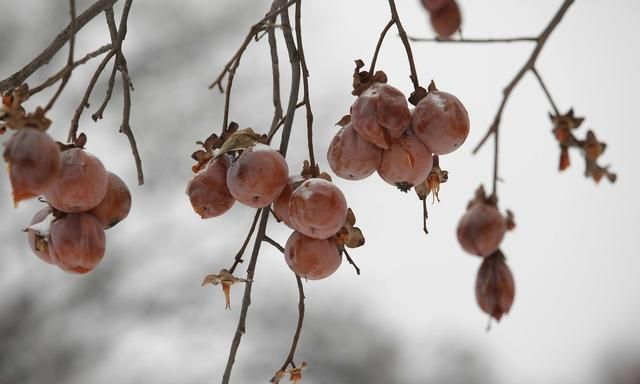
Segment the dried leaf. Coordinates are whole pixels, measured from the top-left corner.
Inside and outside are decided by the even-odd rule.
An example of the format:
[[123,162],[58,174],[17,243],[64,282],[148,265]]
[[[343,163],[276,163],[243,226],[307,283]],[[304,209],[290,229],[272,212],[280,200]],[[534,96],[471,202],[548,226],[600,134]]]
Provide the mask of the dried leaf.
[[250,128],[244,128],[246,129],[239,130],[230,135],[226,140],[217,153],[214,157],[215,159],[223,154],[247,149],[253,147],[256,143],[260,141],[261,136],[256,133]]

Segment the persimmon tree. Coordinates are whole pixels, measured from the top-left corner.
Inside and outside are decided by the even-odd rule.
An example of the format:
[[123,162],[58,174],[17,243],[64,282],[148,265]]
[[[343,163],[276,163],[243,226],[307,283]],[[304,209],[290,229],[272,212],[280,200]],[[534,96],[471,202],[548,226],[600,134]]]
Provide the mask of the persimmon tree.
[[[185,189],[195,212],[204,220],[221,217],[237,202],[256,209],[247,234],[235,256],[220,265],[219,273],[206,275],[201,285],[220,285],[225,296],[227,310],[232,307],[231,291],[234,285],[243,285],[243,296],[222,382],[228,384],[249,316],[256,265],[264,242],[280,251],[298,289],[298,318],[288,353],[275,368],[270,381],[275,384],[287,377],[293,382],[299,382],[308,364],[295,356],[305,317],[304,281],[326,279],[339,268],[344,257],[359,276],[361,271],[349,251],[365,245],[365,235],[346,196],[318,164],[314,148],[314,122],[309,74],[303,43],[302,0],[274,0],[265,16],[252,25],[240,45],[209,87],[223,94],[221,130],[196,143],[200,146],[192,155],[194,175]],[[527,74],[533,74],[549,103],[552,132],[560,146],[559,171],[570,167],[569,149],[581,152],[585,161],[585,175],[599,183],[603,177],[614,183],[616,175],[598,161],[606,147],[591,130],[581,135],[578,130],[584,119],[576,116],[572,108],[562,113],[536,65],[540,53],[574,1],[564,0],[538,36],[498,38],[463,38],[460,5],[454,0],[421,0],[421,4],[436,34],[435,38],[410,37],[405,30],[394,0],[388,0],[389,21],[383,26],[370,58],[356,58],[352,84],[344,84],[344,90],[355,96],[353,104],[335,113],[338,128],[326,155],[330,170],[340,178],[356,182],[377,173],[382,181],[404,194],[413,189],[420,201],[424,232],[427,236],[427,198],[438,201],[441,185],[449,180],[449,172],[443,168],[448,154],[463,146],[469,133],[474,111],[467,111],[463,100],[437,87],[437,80],[417,72],[412,51],[426,43],[449,44],[533,44],[531,54],[502,91],[503,97],[485,135],[473,150],[474,154],[493,138],[493,172],[490,193],[480,185],[458,225],[457,235],[461,248],[482,260],[476,279],[476,299],[481,309],[497,322],[510,311],[515,295],[514,279],[500,245],[507,232],[515,228],[514,213],[498,209],[499,150],[502,116],[514,89]],[[133,85],[124,51],[128,16],[134,0],[123,0],[118,23],[114,9],[119,0],[99,0],[78,15],[75,0],[69,0],[70,22],[40,55],[1,82],[0,132],[10,136],[5,143],[4,155],[16,205],[22,200],[39,197],[45,204],[25,230],[29,246],[38,257],[70,273],[83,274],[93,271],[105,254],[105,230],[127,217],[132,201],[126,184],[84,149],[88,141],[86,132],[78,133],[80,116],[90,107],[94,87],[110,64],[107,90],[91,117],[98,122],[108,106],[119,80],[123,102],[121,132],[128,138],[140,185],[144,182],[142,163],[130,123]],[[230,116],[234,80],[245,52],[254,44],[266,44],[270,53],[273,118],[258,128],[243,127],[242,116]],[[70,122],[67,139],[55,142],[46,132],[51,122],[47,117],[76,68],[101,57]],[[388,83],[387,73],[375,67],[384,40],[394,40],[392,29],[405,49],[412,89],[406,93]],[[87,23],[97,17],[103,17],[108,28],[107,43],[81,56],[76,55],[75,37]],[[302,165],[286,162],[291,135],[296,113],[305,114],[308,157]],[[32,75],[67,45],[67,63],[42,83],[34,86],[27,84]],[[280,244],[269,236],[269,225],[285,225],[293,230],[286,244]],[[290,68],[289,90],[282,89],[280,44],[284,44]],[[31,105],[30,96],[50,90],[50,100],[44,105]],[[364,228],[375,223],[360,223]]]

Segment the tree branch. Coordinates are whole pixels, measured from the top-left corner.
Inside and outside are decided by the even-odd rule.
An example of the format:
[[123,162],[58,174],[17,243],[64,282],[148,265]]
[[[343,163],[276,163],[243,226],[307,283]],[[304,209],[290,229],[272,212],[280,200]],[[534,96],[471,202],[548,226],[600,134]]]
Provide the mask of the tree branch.
[[[51,109],[57,99],[64,89],[70,78],[72,71],[67,71],[63,77],[60,85],[56,92],[46,106],[45,105],[44,111],[45,113]],[[69,51],[67,63],[66,67],[72,67],[74,62],[75,33],[73,34],[69,41]],[[69,0],[70,11],[71,25],[73,29],[75,29],[76,15],[76,9],[75,0]]]
[[405,48],[406,53],[410,68],[411,73],[410,78],[413,84],[415,92],[420,88],[420,87],[417,73],[410,44],[406,33],[403,27],[400,19],[396,9],[395,0],[388,0],[391,12],[392,19],[396,26],[400,37]]
[[307,133],[307,143],[309,155],[309,160],[312,172],[316,172],[316,166],[313,143],[313,116],[309,94],[309,86],[308,81],[309,73],[304,53],[301,28],[301,4],[302,0],[297,0],[295,10],[296,25],[295,27],[297,44],[302,71],[303,91],[303,102],[305,105],[306,111]]
[[502,115],[505,106],[513,90],[519,83],[526,73],[534,69],[538,57],[548,39],[551,34],[559,24],[574,0],[564,0],[562,4],[547,26],[537,38],[537,42],[530,56],[503,91],[503,97],[492,124],[477,146],[474,148],[473,153],[477,153],[491,135],[494,134],[494,156],[493,179],[493,194],[496,195],[496,185],[499,177],[498,172],[498,146],[499,128]]
[[231,372],[235,361],[235,359],[242,337],[246,331],[246,319],[249,307],[251,303],[251,293],[256,264],[261,244],[265,235],[269,217],[269,209],[262,209],[261,218],[256,238],[247,270],[247,278],[248,282],[245,285],[241,311],[237,327],[231,346],[227,363],[223,376],[222,384],[229,384]]
[[242,256],[243,256],[247,246],[255,230],[262,209],[257,209],[252,224],[248,233],[240,249],[235,256],[233,265],[229,270],[230,273],[233,274],[238,264],[243,262]]
[[106,9],[113,6],[118,0],[98,0],[84,12],[76,17],[65,29],[61,31],[45,50],[42,51],[39,55],[17,72],[0,82],[0,93],[3,93],[21,84],[37,70],[44,65],[49,63],[52,57],[80,30],[90,21]]
[[371,63],[369,71],[370,74],[373,75],[375,70],[375,67],[380,49],[383,41],[384,41],[386,34],[391,27],[395,24],[395,20],[392,18],[387,24],[382,31],[378,40]]

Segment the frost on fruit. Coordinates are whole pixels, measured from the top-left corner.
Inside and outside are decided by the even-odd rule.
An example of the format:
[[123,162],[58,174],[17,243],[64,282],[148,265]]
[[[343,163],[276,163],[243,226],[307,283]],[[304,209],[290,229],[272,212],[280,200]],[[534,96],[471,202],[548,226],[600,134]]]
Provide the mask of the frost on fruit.
[[232,196],[241,203],[251,207],[258,208],[266,207],[276,200],[288,182],[288,176],[289,172],[287,162],[279,152],[267,146],[260,145],[244,150],[228,169],[226,179],[229,190]]
[[383,152],[383,157],[377,172],[383,180],[404,192],[406,192],[414,186],[424,181],[431,171],[433,164],[433,159],[432,154],[427,148],[416,136],[411,130],[407,130],[402,136],[393,141],[389,149]]
[[311,280],[318,280],[326,278],[333,274],[339,267],[342,261],[341,255],[333,238],[327,239],[317,239],[303,235],[300,232],[294,231],[289,238],[285,246],[284,258],[287,264],[290,268],[297,276]]
[[382,159],[382,149],[374,144],[363,139],[356,133],[351,124],[347,124],[335,135],[331,142],[327,152],[327,158],[332,171],[339,177],[349,180],[360,180],[369,176],[375,172],[379,166]]
[[34,254],[47,263],[52,264],[53,262],[49,253],[49,247],[48,240],[51,224],[54,219],[53,210],[48,205],[34,215],[30,223],[30,226],[24,230],[27,234],[27,238],[31,249]]
[[195,212],[203,219],[213,218],[221,215],[228,211],[234,205],[235,200],[231,194],[227,185],[227,171],[230,164],[229,156],[225,155],[216,159],[210,159],[204,168],[199,171],[187,185],[186,193]]
[[84,274],[94,269],[104,257],[106,240],[104,230],[102,225],[93,215],[86,213],[74,213],[58,218],[52,222],[48,240],[51,259],[56,265],[65,271],[71,273]]
[[337,233],[344,224],[347,213],[347,205],[344,195],[337,186],[330,182],[319,178],[312,178],[305,181],[292,193],[289,205],[289,214],[292,226],[298,231],[307,236],[319,239],[325,239]]
[[384,149],[388,149],[392,140],[401,136],[408,126],[411,120],[411,115],[406,97],[397,89],[389,85],[381,83],[377,83],[372,85],[358,96],[351,108],[351,120],[353,128],[361,138],[370,142]]
[[59,176],[48,191],[44,195],[47,200],[54,208],[67,213],[77,213],[89,210],[97,206],[103,199],[107,193],[109,178],[106,170],[101,161],[81,148],[74,147],[63,151],[61,155],[62,167]]
[[416,135],[428,149],[435,154],[442,155],[450,153],[459,148],[465,141],[469,133],[470,127],[470,123],[467,110],[458,98],[448,93],[437,90],[432,81],[431,90],[417,105],[413,112],[411,122],[411,126]]
[[221,285],[223,292],[225,296],[225,303],[226,301],[225,309],[231,309],[230,302],[230,290],[231,286],[237,283],[244,283],[253,282],[253,280],[246,279],[237,277],[232,274],[226,269],[221,269],[219,274],[211,274],[206,276],[200,286],[204,286],[208,284],[215,285]]

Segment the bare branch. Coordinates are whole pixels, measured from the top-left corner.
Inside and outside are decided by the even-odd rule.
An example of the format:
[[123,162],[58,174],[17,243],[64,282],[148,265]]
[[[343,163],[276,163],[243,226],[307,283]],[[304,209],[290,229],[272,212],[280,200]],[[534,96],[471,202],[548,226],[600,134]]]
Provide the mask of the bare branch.
[[[298,319],[297,324],[292,341],[289,353],[284,362],[281,368],[281,372],[285,370],[290,363],[294,368],[295,366],[294,362],[295,352],[296,352],[303,325],[305,312],[305,296],[301,278],[295,274],[298,290],[299,295],[298,312]],[[273,382],[274,378],[270,381]]]
[[106,9],[113,6],[118,0],[98,0],[64,29],[56,37],[45,50],[20,70],[2,81],[0,81],[0,92],[4,92],[21,84],[37,70],[44,65],[49,63],[52,57],[80,30],[90,21]]
[[534,69],[538,57],[550,35],[558,25],[574,0],[564,0],[562,4],[547,26],[537,38],[537,43],[530,56],[503,91],[503,98],[501,102],[492,124],[482,139],[473,151],[475,155],[482,146],[493,133],[495,141],[494,151],[493,190],[492,194],[496,194],[496,186],[498,178],[498,143],[499,129],[502,113],[507,102],[513,90],[519,83],[526,73]]
[[386,34],[391,27],[395,24],[395,20],[392,18],[387,24],[382,31],[378,40],[373,57],[371,63],[369,71],[370,74],[373,75],[375,70],[375,67],[380,49],[383,41],[384,41]]
[[[292,127],[299,93],[301,75],[300,62],[300,56],[292,34],[288,10],[286,9],[280,14],[283,34],[287,49],[291,66],[291,86],[288,104],[279,150],[282,155],[286,156]],[[277,0],[281,3],[284,3],[284,0]]]
[[397,28],[400,37],[405,48],[406,53],[410,68],[411,73],[410,78],[414,86],[414,90],[418,90],[420,87],[417,73],[410,44],[406,33],[403,27],[400,19],[396,9],[395,0],[388,0],[391,12],[392,18]]
[[255,230],[262,209],[257,209],[249,231],[240,249],[235,256],[233,265],[229,270],[230,273],[233,274],[238,264],[243,262],[242,256],[243,256],[249,242]]
[[269,217],[269,210],[264,209],[261,214],[261,218],[252,253],[247,270],[247,275],[246,279],[249,281],[245,285],[241,311],[240,316],[234,337],[231,346],[227,363],[223,376],[222,384],[229,384],[231,372],[235,361],[235,359],[242,337],[246,331],[246,319],[249,307],[251,303],[251,293],[256,264],[261,244],[265,235]]
[[349,263],[353,266],[355,270],[357,275],[360,275],[360,269],[354,261],[349,254],[346,249],[343,249],[343,252]]
[[285,248],[276,241],[270,237],[266,235],[265,234],[263,241],[271,245],[282,253],[284,254],[285,252]]
[[[58,89],[52,98],[46,106],[45,105],[44,111],[45,113],[51,109],[57,99],[64,89],[70,78],[72,72],[71,70],[66,72]],[[69,51],[67,63],[66,67],[72,67],[74,62],[75,33],[73,34],[69,41]],[[71,25],[75,30],[76,11],[75,0],[69,0],[70,6],[70,11]]]
[[302,0],[297,0],[295,9],[296,27],[295,25],[296,38],[302,71],[303,91],[303,102],[306,108],[307,134],[307,143],[309,155],[309,160],[311,168],[315,173],[316,166],[313,143],[313,116],[309,94],[309,86],[308,81],[309,73],[304,53],[301,28],[301,4]]
[[560,115],[559,109],[557,107],[550,93],[541,76],[535,67],[532,67],[531,70],[532,72],[535,76],[539,83],[549,102],[556,115]]
[[97,49],[96,50],[85,55],[83,58],[76,61],[70,66],[67,65],[40,85],[29,89],[29,95],[30,97],[36,94],[54,84],[65,76],[71,71],[77,67],[86,63],[92,59],[112,50],[112,44],[106,44]]

